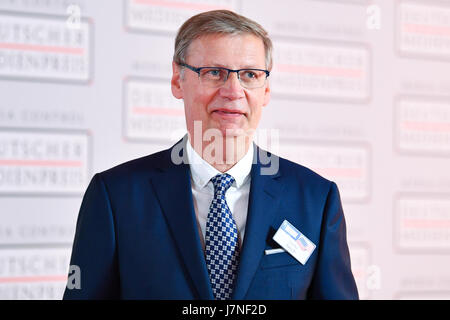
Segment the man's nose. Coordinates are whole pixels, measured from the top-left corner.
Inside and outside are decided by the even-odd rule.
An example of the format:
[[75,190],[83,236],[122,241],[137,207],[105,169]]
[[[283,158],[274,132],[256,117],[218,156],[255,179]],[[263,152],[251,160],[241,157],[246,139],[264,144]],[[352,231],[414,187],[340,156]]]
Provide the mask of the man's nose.
[[241,85],[240,81],[238,78],[238,74],[235,72],[230,72],[228,78],[225,82],[220,88],[220,95],[224,97],[228,98],[232,100],[241,98],[245,96],[243,88]]

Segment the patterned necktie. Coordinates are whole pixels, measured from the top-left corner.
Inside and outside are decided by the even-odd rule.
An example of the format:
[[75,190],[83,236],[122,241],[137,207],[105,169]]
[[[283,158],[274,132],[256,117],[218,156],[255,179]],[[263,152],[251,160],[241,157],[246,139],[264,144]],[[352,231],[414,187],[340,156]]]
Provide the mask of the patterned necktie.
[[211,204],[206,225],[205,247],[206,255],[206,262],[215,299],[222,300],[230,299],[232,293],[234,281],[236,275],[239,256],[237,227],[224,195],[235,179],[228,174],[219,174],[211,179],[214,185],[214,197]]

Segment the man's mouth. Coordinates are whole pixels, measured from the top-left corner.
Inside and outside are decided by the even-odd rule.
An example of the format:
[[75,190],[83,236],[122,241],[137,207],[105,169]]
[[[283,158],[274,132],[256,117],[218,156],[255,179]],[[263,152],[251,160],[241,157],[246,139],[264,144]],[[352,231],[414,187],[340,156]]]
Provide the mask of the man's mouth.
[[237,116],[244,115],[244,113],[238,110],[222,109],[217,109],[212,112],[220,115],[229,116]]
[[239,112],[228,111],[217,110],[215,110],[218,112],[222,112],[228,114],[234,114]]

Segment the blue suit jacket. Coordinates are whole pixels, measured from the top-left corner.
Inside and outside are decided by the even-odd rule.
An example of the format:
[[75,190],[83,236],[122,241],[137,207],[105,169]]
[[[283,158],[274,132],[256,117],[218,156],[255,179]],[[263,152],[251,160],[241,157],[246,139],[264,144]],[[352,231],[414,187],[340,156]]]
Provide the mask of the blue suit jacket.
[[[174,164],[171,160],[172,148],[128,162],[94,176],[84,196],[78,218],[70,265],[78,265],[81,271],[81,289],[66,289],[64,299],[214,299],[199,235],[193,203],[188,164]],[[307,168],[279,157],[279,170],[274,175],[261,175],[262,164],[258,155],[263,151],[255,146],[254,151],[255,160],[251,170],[251,184],[246,229],[233,296],[234,299],[358,299],[358,294],[351,270],[346,235],[346,227],[339,194],[336,184],[323,178]],[[286,252],[269,255],[265,255],[265,250],[280,247],[271,239],[285,218],[318,246],[304,266]]]

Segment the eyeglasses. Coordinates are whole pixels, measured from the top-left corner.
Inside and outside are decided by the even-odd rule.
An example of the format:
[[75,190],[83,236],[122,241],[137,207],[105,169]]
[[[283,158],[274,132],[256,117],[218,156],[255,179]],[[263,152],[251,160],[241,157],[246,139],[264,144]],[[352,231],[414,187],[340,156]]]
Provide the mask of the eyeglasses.
[[238,78],[240,82],[243,87],[249,89],[253,89],[263,87],[265,83],[267,78],[270,74],[269,70],[257,69],[242,69],[234,70],[226,68],[220,67],[199,67],[197,68],[184,63],[178,63],[180,66],[185,67],[197,73],[202,84],[208,87],[216,88],[221,86],[227,81],[229,76],[231,72],[236,72]]

